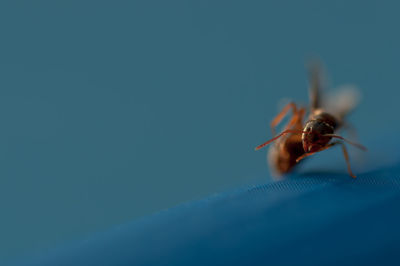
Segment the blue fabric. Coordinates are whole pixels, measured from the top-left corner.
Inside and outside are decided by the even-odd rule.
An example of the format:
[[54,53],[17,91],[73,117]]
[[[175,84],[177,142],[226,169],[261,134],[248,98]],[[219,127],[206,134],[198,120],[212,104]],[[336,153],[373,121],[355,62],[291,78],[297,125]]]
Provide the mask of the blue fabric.
[[314,174],[292,175],[285,179],[274,183],[218,195],[204,200],[182,205],[116,228],[51,252],[41,257],[33,259],[20,265],[195,265],[380,265],[400,265],[399,251],[400,229],[400,165],[358,175],[358,179],[352,179],[345,174]]
[[[377,167],[395,157],[385,148],[371,150],[371,143],[386,143],[398,149],[386,136],[399,134],[400,34],[396,34],[400,23],[400,1],[319,1],[313,0],[297,1],[183,0],[121,1],[83,0],[77,1],[23,0],[19,1],[0,1],[1,34],[0,51],[0,211],[0,266],[31,252],[38,252],[90,234],[90,240],[51,251],[42,258],[46,265],[74,264],[78,265],[97,264],[116,265],[118,261],[142,264],[148,260],[192,264],[210,261],[242,262],[246,260],[276,262],[277,250],[302,236],[285,254],[305,248],[307,231],[326,229],[326,219],[337,224],[342,219],[335,208],[344,208],[362,195],[364,185],[356,185],[353,196],[334,204],[348,193],[347,188],[333,190],[337,184],[328,183],[321,192],[332,197],[316,195],[309,199],[319,185],[311,183],[299,194],[288,186],[299,176],[280,182],[290,190],[267,191],[255,199],[249,199],[246,190],[232,194],[222,194],[219,198],[174,209],[96,236],[94,232],[155,210],[243,183],[269,181],[265,150],[254,152],[254,147],[272,137],[268,125],[287,101],[293,101],[307,108],[308,99],[306,62],[310,55],[320,57],[327,67],[327,93],[334,92],[337,87],[350,83],[358,86],[363,97],[348,121],[357,130],[361,143],[367,146]],[[316,155],[302,163],[301,174],[308,167],[325,171],[346,171],[340,146]],[[323,156],[330,159],[325,166],[318,162]],[[350,182],[344,173],[337,181]],[[381,178],[385,172],[378,171],[374,178]],[[374,223],[378,216],[369,211]],[[320,174],[308,180],[324,178]],[[28,259],[31,264],[42,259]]]

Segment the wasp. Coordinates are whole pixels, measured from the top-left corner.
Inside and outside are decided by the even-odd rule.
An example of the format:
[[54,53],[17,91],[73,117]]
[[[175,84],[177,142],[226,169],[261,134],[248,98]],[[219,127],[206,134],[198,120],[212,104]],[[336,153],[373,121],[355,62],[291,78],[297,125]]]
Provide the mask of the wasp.
[[[292,102],[286,105],[278,115],[271,121],[271,130],[275,136],[275,127],[280,123],[290,110],[292,110],[292,117],[284,128],[282,132],[273,138],[256,147],[256,151],[275,141],[268,153],[268,159],[270,166],[278,174],[284,174],[289,172],[301,161],[305,158],[314,154],[328,149],[334,146],[340,145],[346,162],[349,175],[354,178],[356,177],[351,170],[348,152],[345,143],[352,145],[362,150],[367,150],[363,145],[350,141],[337,134],[338,131],[348,125],[345,120],[346,116],[355,108],[358,97],[356,91],[353,87],[348,87],[347,90],[343,90],[334,97],[329,98],[321,96],[322,70],[321,65],[316,62],[312,62],[309,66],[309,78],[310,82],[309,91],[310,105],[308,111],[304,108],[298,108],[296,104]],[[303,122],[306,111],[309,113],[307,120]]]

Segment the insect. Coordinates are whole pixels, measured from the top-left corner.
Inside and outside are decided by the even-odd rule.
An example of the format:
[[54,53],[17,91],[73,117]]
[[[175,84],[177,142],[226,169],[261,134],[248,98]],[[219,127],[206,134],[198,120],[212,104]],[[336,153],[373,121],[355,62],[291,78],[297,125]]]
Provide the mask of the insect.
[[271,128],[274,136],[275,127],[279,124],[291,108],[293,113],[291,119],[281,133],[264,143],[254,149],[258,150],[273,142],[275,142],[269,151],[268,156],[270,166],[272,166],[278,174],[283,174],[291,171],[294,166],[302,160],[307,157],[340,144],[348,169],[349,175],[354,178],[356,177],[351,170],[348,152],[346,147],[345,142],[363,150],[367,150],[364,146],[346,139],[336,133],[346,125],[345,118],[351,110],[353,110],[356,104],[357,95],[354,89],[350,89],[344,90],[335,97],[329,99],[321,97],[321,66],[316,62],[312,62],[309,67],[310,79],[310,86],[309,90],[310,102],[308,119],[303,125],[303,121],[306,110],[303,108],[297,108],[296,103],[290,103],[284,107],[271,123]]

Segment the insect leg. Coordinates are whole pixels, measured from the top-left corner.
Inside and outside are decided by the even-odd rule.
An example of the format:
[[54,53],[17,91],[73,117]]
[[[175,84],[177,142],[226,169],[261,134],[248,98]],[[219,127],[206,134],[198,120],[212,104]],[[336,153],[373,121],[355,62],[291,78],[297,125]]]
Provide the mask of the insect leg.
[[303,128],[303,121],[305,113],[305,108],[300,108],[292,118],[287,125],[285,129],[292,129],[293,127],[296,129],[302,130]]
[[297,163],[303,159],[316,153],[328,149],[337,144],[338,144],[338,142],[334,142],[329,144],[317,151],[309,153],[305,153],[296,159],[296,161]]
[[300,160],[301,160],[316,153],[330,148],[334,146],[335,145],[340,144],[342,148],[343,153],[347,166],[349,174],[351,177],[356,178],[351,169],[350,164],[349,156],[347,150],[347,149],[343,142],[334,142],[332,143],[327,145],[321,149],[315,152],[310,153],[306,153],[296,159],[297,164]]
[[291,102],[287,104],[278,115],[274,118],[270,124],[272,135],[276,135],[275,128],[282,120],[286,115],[291,108],[293,112],[293,115],[296,115],[297,111],[297,108],[295,103]]
[[356,176],[352,173],[350,165],[349,155],[348,154],[347,149],[344,144],[345,143],[340,143],[342,147],[343,154],[345,158],[349,174],[351,177],[356,178]]

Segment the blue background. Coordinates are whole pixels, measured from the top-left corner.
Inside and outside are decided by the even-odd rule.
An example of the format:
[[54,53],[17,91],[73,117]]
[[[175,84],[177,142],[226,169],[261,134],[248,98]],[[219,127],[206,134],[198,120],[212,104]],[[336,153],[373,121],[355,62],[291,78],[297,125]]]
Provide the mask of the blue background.
[[[392,153],[398,146],[394,137],[399,133],[398,113],[400,45],[398,5],[394,2],[355,1],[154,1],[1,1],[0,6],[0,147],[0,207],[2,214],[0,222],[0,262],[48,249],[174,205],[237,187],[272,181],[265,160],[265,152],[254,152],[253,148],[269,137],[268,123],[282,105],[282,99],[291,99],[307,104],[307,78],[304,67],[305,60],[312,55],[319,55],[328,67],[333,87],[349,82],[359,86],[363,95],[362,103],[350,119],[359,131],[360,141],[370,148],[365,165],[353,166],[358,172],[393,163]],[[319,169],[346,172],[339,150],[333,150],[305,163],[304,169]]]

